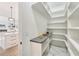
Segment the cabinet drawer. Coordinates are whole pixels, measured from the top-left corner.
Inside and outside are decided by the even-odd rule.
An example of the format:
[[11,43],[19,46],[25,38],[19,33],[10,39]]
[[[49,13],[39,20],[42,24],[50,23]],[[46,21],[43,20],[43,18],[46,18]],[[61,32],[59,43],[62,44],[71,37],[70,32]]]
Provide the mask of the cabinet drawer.
[[15,42],[17,43],[18,41],[15,39],[11,40],[8,40],[6,44],[16,43]]
[[6,36],[5,38],[9,40],[13,38],[17,38],[17,36]]
[[13,37],[17,35],[18,34],[7,34],[4,36],[12,36]]
[[17,42],[9,44],[8,45],[7,43],[6,48],[10,48],[17,45]]
[[10,40],[6,42],[6,48],[10,48],[17,45],[18,43],[18,42],[15,38],[14,40]]
[[18,39],[17,37],[13,37],[9,38],[6,38],[6,42],[10,42],[15,40],[19,40]]

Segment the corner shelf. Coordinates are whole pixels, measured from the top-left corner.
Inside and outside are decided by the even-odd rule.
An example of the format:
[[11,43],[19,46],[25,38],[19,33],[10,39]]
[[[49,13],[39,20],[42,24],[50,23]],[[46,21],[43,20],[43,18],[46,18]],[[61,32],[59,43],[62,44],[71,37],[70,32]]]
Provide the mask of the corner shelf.
[[55,15],[50,18],[52,18],[63,17],[65,16],[65,13],[60,15]]
[[[78,42],[77,42],[78,41],[77,39],[78,39],[78,36],[79,34],[78,33],[79,33],[78,29],[79,30],[79,14],[78,14],[79,13],[79,10],[78,9],[79,9],[79,4],[78,3],[77,4],[76,3],[70,3],[67,6],[68,8],[67,11],[68,11],[68,14],[66,14],[66,11],[64,10],[64,7],[62,8],[61,7],[58,7],[58,9],[56,7],[54,7],[52,9],[50,8],[50,10],[51,12],[48,11],[52,16],[51,17],[52,19],[50,20],[50,22],[48,22],[48,26],[47,29],[49,29],[52,30],[52,34],[56,34],[54,36],[55,37],[54,40],[64,41],[61,39],[61,37],[65,36],[67,38],[67,41],[65,41],[66,46],[67,46],[68,50],[69,51],[70,55],[75,56],[75,52],[72,50],[75,49],[76,52],[77,54],[79,52],[79,45]],[[59,38],[59,35],[62,35],[60,36],[60,39],[55,39],[56,38],[58,37]],[[69,45],[71,43],[74,46],[72,47]],[[69,39],[70,43],[67,42]],[[67,26],[64,25],[65,23]],[[65,34],[65,32],[68,32]],[[61,25],[63,25],[62,27]],[[61,31],[58,31],[61,30]],[[74,35],[75,32],[75,35]],[[65,18],[67,18],[65,19]],[[71,36],[69,37],[69,36]],[[72,37],[70,38],[70,37]],[[55,8],[55,9],[54,9]],[[52,10],[52,11],[51,10]],[[63,17],[63,18],[62,17]],[[68,22],[68,23],[67,23]],[[70,26],[71,25],[71,26]],[[55,30],[55,31],[54,31]],[[53,31],[54,31],[54,32]],[[58,36],[57,35],[58,35]],[[77,41],[76,40],[77,40]],[[73,49],[72,49],[73,48]],[[77,51],[78,51],[78,52]]]
[[65,42],[65,40],[57,38],[53,38],[52,40],[62,41]]
[[76,49],[79,53],[79,44],[77,43],[67,35],[66,36],[67,38],[72,44]]
[[68,21],[67,27],[68,25],[67,31],[68,29],[68,34],[66,36],[68,40],[70,46],[68,46],[68,49],[73,51],[70,51],[71,55],[75,55],[73,56],[78,55],[79,55],[79,46],[78,41],[79,43],[78,39],[79,39],[78,37],[79,33],[78,35],[79,31],[79,3],[73,2],[72,1],[69,5],[68,10],[68,15],[67,13],[68,17],[66,18],[68,18],[67,22]]
[[75,56],[71,49],[70,48],[70,47],[66,41],[65,42],[66,46],[71,56]]
[[53,13],[58,12],[66,9],[64,8],[66,7],[62,7],[58,8],[54,8],[53,10],[51,9],[52,14]]
[[60,35],[64,35],[65,36],[67,34],[61,33],[51,33],[53,34]]
[[79,5],[77,5],[73,10],[71,13],[69,10],[68,14],[69,13],[68,17],[70,17],[79,7]]

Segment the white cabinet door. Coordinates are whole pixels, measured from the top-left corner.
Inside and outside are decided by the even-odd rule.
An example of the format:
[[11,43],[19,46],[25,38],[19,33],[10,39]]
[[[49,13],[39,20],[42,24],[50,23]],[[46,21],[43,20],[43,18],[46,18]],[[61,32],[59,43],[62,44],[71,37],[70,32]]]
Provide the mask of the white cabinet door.
[[17,45],[19,41],[18,40],[18,34],[14,33],[4,33],[4,35],[5,36],[1,37],[1,41],[0,44],[3,49],[11,48],[12,47]]

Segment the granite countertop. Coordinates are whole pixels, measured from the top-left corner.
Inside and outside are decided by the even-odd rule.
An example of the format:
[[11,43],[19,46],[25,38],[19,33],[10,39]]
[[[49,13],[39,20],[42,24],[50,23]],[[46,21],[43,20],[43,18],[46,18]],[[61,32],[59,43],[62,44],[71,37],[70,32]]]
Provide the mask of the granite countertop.
[[42,35],[32,39],[31,41],[30,39],[31,42],[42,43],[46,41],[50,35],[51,34],[46,34],[48,35]]

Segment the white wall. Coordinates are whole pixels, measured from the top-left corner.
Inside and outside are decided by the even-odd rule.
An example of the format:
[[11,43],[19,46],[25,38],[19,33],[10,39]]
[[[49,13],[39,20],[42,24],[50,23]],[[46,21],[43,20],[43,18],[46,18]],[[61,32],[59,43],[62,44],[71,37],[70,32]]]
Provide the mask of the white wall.
[[[33,12],[35,19],[38,32],[39,35],[44,33],[47,32],[47,24],[48,18],[43,15],[39,12],[33,9]],[[42,10],[41,9],[41,11],[42,11]]]

